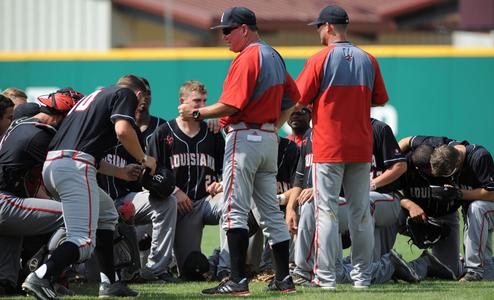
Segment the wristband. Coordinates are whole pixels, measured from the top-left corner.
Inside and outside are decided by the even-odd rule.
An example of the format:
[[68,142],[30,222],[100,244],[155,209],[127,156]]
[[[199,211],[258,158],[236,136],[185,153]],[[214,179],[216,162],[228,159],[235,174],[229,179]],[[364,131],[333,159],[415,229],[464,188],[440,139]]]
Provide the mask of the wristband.
[[175,195],[180,189],[177,187],[175,187],[174,192],[173,190],[172,195]]

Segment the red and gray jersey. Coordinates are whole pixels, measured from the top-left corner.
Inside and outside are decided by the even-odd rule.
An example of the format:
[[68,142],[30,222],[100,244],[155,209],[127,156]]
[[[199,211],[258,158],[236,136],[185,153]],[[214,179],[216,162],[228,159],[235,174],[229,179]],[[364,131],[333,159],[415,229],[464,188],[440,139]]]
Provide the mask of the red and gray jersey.
[[492,156],[487,149],[480,145],[473,144],[466,146],[466,155],[461,171],[454,175],[455,182],[465,189],[471,189],[482,188],[489,191],[494,191],[494,164]]
[[261,124],[264,123],[275,123],[280,117],[281,111],[291,107],[298,101],[299,95],[296,85],[292,78],[287,71],[284,61],[278,52],[264,42],[260,42],[251,44],[243,50],[237,56],[232,62],[226,78],[224,82],[222,94],[219,99],[219,102],[238,108],[239,112],[230,116],[221,118],[220,122],[224,126],[241,122]]
[[[137,192],[142,190],[142,186],[137,181],[133,182],[128,182],[114,177],[103,175],[98,173],[97,177],[99,186],[108,193],[113,200],[124,196],[131,192]],[[122,144],[119,143],[104,155],[103,159],[107,162],[118,167],[123,167],[131,163],[138,163],[125,149]],[[145,151],[145,145],[147,145],[149,140],[154,132],[160,125],[165,123],[166,121],[157,117],[151,116],[149,124],[146,130],[142,133],[137,129],[141,142],[141,146]]]
[[174,172],[176,179],[176,185],[193,201],[201,199],[208,195],[205,188],[214,181],[218,181],[222,173],[224,151],[225,149],[225,142],[221,133],[211,133],[205,122],[201,122],[199,133],[191,138],[181,131],[176,120],[171,120],[160,126],[154,133],[149,140],[147,151],[148,154],[156,158],[159,167],[169,169]]
[[96,91],[80,100],[67,116],[50,144],[50,150],[76,150],[84,152],[93,156],[98,161],[102,158],[107,151],[116,145],[118,141],[114,129],[114,123],[121,118],[129,121],[135,126],[135,111],[138,103],[135,93],[129,88],[118,86],[110,86]]
[[312,172],[311,174],[312,166],[312,156],[313,158],[312,149],[312,130],[310,127],[305,134],[301,144],[300,155],[298,162],[296,173],[293,186],[304,189],[312,187]]
[[292,187],[295,175],[295,173],[299,156],[299,150],[295,142],[291,141],[286,138],[281,137],[279,142],[278,149],[278,172],[276,177],[277,181],[277,194],[283,193],[287,191]]
[[40,119],[30,118],[14,122],[3,137],[0,143],[0,190],[9,192],[19,197],[25,198],[34,196],[40,184],[42,184],[41,174],[41,170],[47,154],[49,144],[56,132],[56,129],[46,124],[40,123]]
[[320,163],[343,162],[370,162],[372,155],[372,131],[370,123],[370,109],[372,104],[383,105],[387,102],[388,97],[377,61],[374,57],[349,42],[339,42],[330,45],[309,58],[296,81],[301,95],[301,103],[305,105],[314,104],[312,117],[314,162]]
[[[395,137],[390,127],[385,123],[375,119],[371,118],[373,137],[373,152],[371,168],[371,179],[376,178],[393,165],[399,162],[405,162],[406,160],[400,149]],[[400,185],[398,180],[397,180],[387,185],[379,188],[376,190],[381,193],[389,193],[398,190]]]

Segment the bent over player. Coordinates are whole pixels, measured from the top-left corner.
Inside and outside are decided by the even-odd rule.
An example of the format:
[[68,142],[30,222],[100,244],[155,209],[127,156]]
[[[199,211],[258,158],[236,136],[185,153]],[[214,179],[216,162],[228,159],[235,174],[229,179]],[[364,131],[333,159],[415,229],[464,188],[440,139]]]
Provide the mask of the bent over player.
[[290,237],[276,199],[276,181],[278,137],[276,130],[277,125],[284,123],[290,114],[291,109],[300,96],[293,80],[287,71],[283,59],[276,51],[261,40],[257,31],[256,18],[255,13],[244,7],[234,7],[226,9],[221,18],[221,24],[214,28],[222,29],[224,39],[229,45],[230,50],[239,54],[232,62],[219,101],[213,105],[196,109],[192,105],[182,104],[179,108],[180,115],[186,119],[197,119],[222,117],[221,122],[227,132],[223,176],[224,196],[223,221],[222,228],[227,231],[227,239],[230,252],[231,270],[230,280],[222,283],[215,288],[203,290],[203,294],[236,294],[245,295],[250,294],[245,269],[246,253],[248,245],[248,228],[247,221],[252,197],[261,215],[260,224],[272,247],[276,271],[275,279],[269,284],[268,289],[274,291],[289,292],[296,291],[288,271],[289,249]]
[[[100,196],[96,178],[98,163],[102,158],[105,151],[115,145],[118,138],[131,155],[154,173],[156,165],[154,158],[146,156],[141,148],[134,127],[134,114],[139,100],[145,98],[146,88],[140,79],[131,74],[120,79],[116,86],[100,89],[82,99],[70,112],[52,141],[43,169],[43,179],[48,190],[55,198],[61,200],[67,235],[66,241],[57,248],[47,262],[28,276],[22,286],[27,291],[40,299],[52,299],[57,296],[50,282],[50,278],[57,275],[70,264],[84,261],[90,258],[96,243],[112,244],[114,225],[110,223],[104,234],[96,236],[96,229],[98,221]],[[113,261],[108,261],[100,267],[110,283],[115,283],[115,274],[110,271],[105,272],[104,269],[113,269]],[[122,294],[136,296],[136,292],[122,287]],[[109,164],[104,163],[100,166],[102,173],[109,172]],[[104,296],[108,289],[108,284],[102,286],[99,294]],[[105,213],[117,214],[113,204]]]
[[41,171],[48,149],[49,144],[58,126],[75,103],[74,99],[61,93],[54,93],[45,98],[38,98],[43,105],[40,112],[33,117],[17,122],[10,127],[0,144],[0,220],[0,241],[2,249],[0,253],[0,285],[7,293],[13,293],[16,286],[19,271],[21,251],[23,243],[23,236],[33,236],[53,232],[63,225],[62,208],[59,202],[48,199],[38,199],[47,197],[41,179]]

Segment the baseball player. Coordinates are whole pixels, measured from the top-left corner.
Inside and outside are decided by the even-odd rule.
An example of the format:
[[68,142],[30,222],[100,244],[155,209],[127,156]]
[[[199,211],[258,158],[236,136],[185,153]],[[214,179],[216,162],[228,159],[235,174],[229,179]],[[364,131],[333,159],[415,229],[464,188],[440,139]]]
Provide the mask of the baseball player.
[[5,96],[1,94],[0,95],[0,137],[2,136],[9,127],[12,121],[14,104],[10,99]]
[[244,7],[231,7],[223,13],[220,25],[213,27],[222,29],[224,40],[228,43],[230,50],[240,54],[233,60],[223,87],[223,92],[218,102],[210,106],[195,109],[190,105],[182,104],[179,108],[180,115],[186,119],[200,119],[222,117],[221,122],[227,132],[223,176],[224,196],[223,229],[227,231],[228,246],[230,251],[231,275],[229,280],[212,289],[202,290],[203,294],[232,294],[243,295],[250,294],[245,269],[246,252],[248,245],[248,231],[247,220],[252,197],[261,215],[260,224],[272,247],[276,271],[275,279],[269,284],[268,289],[273,291],[294,292],[295,288],[288,271],[289,247],[290,236],[283,221],[283,216],[276,200],[277,127],[286,121],[299,94],[293,80],[287,72],[282,58],[275,50],[260,40],[257,30],[255,13]]
[[[133,74],[120,78],[116,86],[100,89],[87,96],[77,103],[62,124],[52,140],[43,169],[43,179],[48,191],[58,200],[62,202],[64,220],[67,232],[67,240],[56,249],[47,262],[27,277],[22,286],[29,293],[33,294],[40,299],[52,299],[57,296],[48,278],[58,275],[67,265],[89,259],[97,242],[104,249],[112,249],[113,233],[118,216],[113,203],[100,212],[98,203],[102,200],[99,194],[96,177],[97,168],[99,163],[99,171],[108,175],[114,175],[115,168],[101,160],[105,152],[116,144],[117,138],[131,155],[154,174],[156,163],[155,159],[144,154],[140,146],[134,127],[135,121],[134,116],[138,101],[145,98],[146,88],[143,82]],[[115,282],[113,260],[100,261],[101,277],[100,296],[135,296],[139,294],[119,282]],[[98,219],[106,215],[114,216],[107,226],[98,226],[98,236],[96,232]],[[112,250],[106,255],[113,256]]]
[[407,155],[407,160],[408,166],[407,171],[402,178],[402,185],[404,196],[401,202],[401,206],[410,218],[425,221],[429,217],[437,218],[448,225],[451,231],[448,237],[433,245],[431,253],[425,250],[420,257],[409,263],[421,280],[427,277],[438,277],[451,280],[456,279],[461,272],[461,266],[459,260],[459,219],[457,214],[457,210],[461,205],[461,201],[456,201],[453,203],[445,202],[441,202],[432,197],[431,185],[441,186],[453,184],[449,178],[432,177],[430,173],[430,166],[429,161],[433,148],[428,145],[424,144],[419,146],[412,152]]
[[289,118],[287,123],[292,129],[292,134],[287,136],[288,139],[294,141],[300,148],[306,132],[310,127],[311,115],[311,109],[304,107],[300,111],[296,111],[291,114]]
[[[219,202],[209,201],[210,193],[208,189],[212,183],[219,181],[223,166],[224,146],[225,142],[221,133],[212,133],[205,122],[200,122],[180,116],[175,119],[167,122],[159,127],[155,133],[151,136],[147,150],[149,154],[157,158],[159,166],[172,170],[176,178],[176,189],[173,195],[176,199],[178,212],[175,235],[174,252],[177,262],[178,269],[181,274],[183,265],[190,253],[201,250],[202,233],[204,225],[217,225],[221,215],[221,208]],[[199,81],[191,80],[185,82],[180,88],[179,99],[180,105],[192,105],[194,109],[199,109],[205,106],[207,98],[207,91],[204,85]]]
[[56,132],[56,128],[61,122],[67,112],[71,109],[75,102],[69,97],[55,92],[52,97],[54,101],[46,98],[40,98],[43,104],[42,110],[32,118],[18,122],[8,130],[0,143],[0,220],[0,239],[2,247],[0,254],[0,284],[6,294],[14,294],[17,286],[22,246],[24,236],[32,236],[50,233],[63,225],[62,208],[59,202],[48,199],[42,199],[38,197],[46,197],[41,178],[41,168],[48,151],[48,145]]
[[[136,279],[137,282],[175,282],[175,280],[168,270],[172,260],[172,256],[173,242],[175,234],[176,213],[177,209],[175,197],[171,196],[166,199],[153,199],[150,195],[150,191],[143,191],[141,185],[137,182],[130,182],[119,179],[115,177],[102,175],[98,175],[98,185],[106,191],[115,202],[116,206],[120,207],[130,201],[135,208],[134,224],[137,226],[151,224],[151,246],[146,263],[140,271],[140,278]],[[142,149],[160,125],[166,122],[162,119],[149,114],[149,107],[151,103],[151,90],[146,79],[140,78],[146,83],[147,91],[147,95],[144,100],[139,103],[135,112],[136,120],[136,124],[139,129],[141,140]],[[104,160],[113,165],[118,166],[123,166],[138,163],[125,149],[121,142],[105,155]]]
[[336,288],[335,258],[339,250],[338,217],[338,202],[340,190],[343,184],[346,200],[349,204],[351,224],[349,224],[352,243],[352,262],[354,267],[352,272],[353,286],[357,288],[366,288],[371,284],[370,264],[372,260],[373,240],[373,228],[368,201],[370,183],[369,174],[372,155],[372,136],[370,120],[370,106],[385,105],[388,98],[378,64],[374,57],[347,41],[347,30],[349,19],[345,10],[338,6],[332,5],[324,8],[315,21],[308,25],[316,25],[321,39],[321,44],[328,46],[308,59],[297,80],[297,85],[301,95],[300,105],[313,104],[313,171],[316,209],[316,278],[315,282],[321,287],[331,289]]
[[25,92],[19,89],[14,87],[10,87],[2,91],[2,94],[7,97],[13,102],[15,106],[14,105],[15,108],[20,105],[27,103],[27,98],[28,98]]
[[494,228],[494,165],[492,157],[488,150],[480,145],[464,145],[458,144],[453,146],[445,145],[436,148],[432,154],[430,163],[432,175],[438,177],[453,177],[455,183],[461,187],[460,194],[462,200],[470,201],[464,207],[464,216],[465,226],[464,231],[465,267],[466,272],[459,281],[478,281],[483,279],[484,273],[492,273],[492,239],[491,235]]
[[433,148],[436,148],[442,145],[454,145],[459,144],[466,145],[470,144],[466,140],[462,141],[455,140],[448,137],[440,136],[410,136],[404,138],[399,141],[399,145],[402,152],[405,153],[412,151],[416,149],[421,145],[427,145]]

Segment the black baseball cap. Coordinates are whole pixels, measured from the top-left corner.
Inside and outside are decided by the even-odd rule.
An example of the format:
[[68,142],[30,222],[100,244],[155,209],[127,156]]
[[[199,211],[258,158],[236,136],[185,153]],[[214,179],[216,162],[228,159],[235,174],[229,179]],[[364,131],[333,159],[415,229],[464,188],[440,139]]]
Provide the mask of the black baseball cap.
[[236,27],[244,24],[252,26],[256,26],[256,17],[254,12],[247,8],[243,7],[233,7],[226,9],[223,13],[221,17],[220,25],[214,26],[209,29],[216,29]]
[[347,12],[342,8],[336,5],[330,5],[321,10],[321,11],[318,18],[314,21],[308,24],[309,25],[318,25],[327,23],[332,24],[348,24],[349,20]]
[[39,107],[41,106],[36,103],[32,102],[26,102],[28,103],[21,104],[16,107],[15,108],[13,112],[13,120],[19,119],[22,118],[31,117],[41,112],[41,108]]

